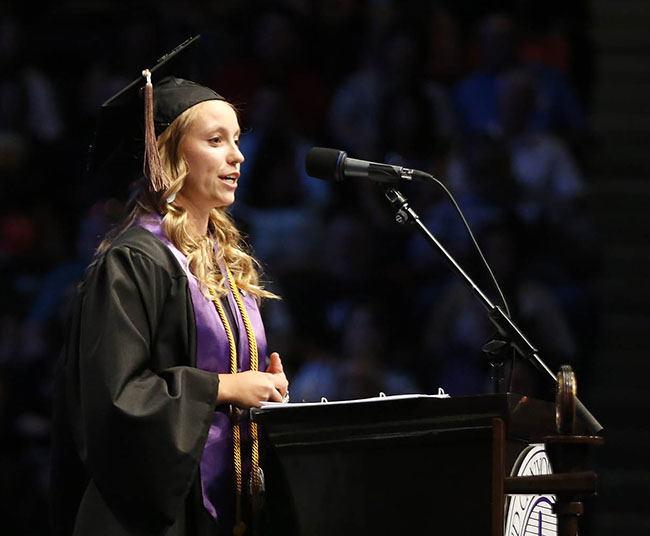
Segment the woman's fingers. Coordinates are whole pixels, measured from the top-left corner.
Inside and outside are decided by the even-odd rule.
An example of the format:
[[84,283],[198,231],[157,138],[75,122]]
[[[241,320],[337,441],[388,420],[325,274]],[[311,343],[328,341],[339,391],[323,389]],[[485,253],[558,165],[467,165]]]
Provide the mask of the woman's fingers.
[[267,370],[268,373],[275,374],[283,372],[283,368],[279,353],[275,352],[272,352],[269,357],[270,361]]
[[272,374],[275,387],[278,390],[283,400],[288,391],[288,381],[283,371],[283,366],[278,352],[274,352],[269,357],[270,361],[266,372]]
[[260,407],[261,402],[268,401],[281,402],[288,389],[288,382],[283,372],[273,374],[267,372],[248,371],[238,374],[219,374],[220,382],[218,397],[218,402],[236,405],[243,408]]
[[269,396],[268,401],[277,402],[282,402],[283,396],[278,388],[274,386],[274,388],[269,391]]
[[283,372],[277,373],[272,375],[275,389],[280,393],[281,397],[281,401],[287,393],[288,389],[288,381],[285,374]]

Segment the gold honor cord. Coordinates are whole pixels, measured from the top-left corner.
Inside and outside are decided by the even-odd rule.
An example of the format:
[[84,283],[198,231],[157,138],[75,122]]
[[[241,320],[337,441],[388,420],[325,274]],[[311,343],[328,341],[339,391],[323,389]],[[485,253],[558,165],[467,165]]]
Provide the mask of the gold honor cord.
[[[233,530],[234,536],[243,536],[246,528],[242,518],[242,506],[241,502],[243,486],[242,481],[241,434],[237,413],[237,409],[233,406],[232,410],[234,462],[236,491],[236,520]],[[256,339],[246,310],[229,268],[226,268],[229,285],[244,323],[249,346],[250,362],[250,370],[257,371],[259,367],[259,359]],[[251,449],[251,473],[253,501],[253,509],[257,506],[260,489],[259,450],[259,443],[258,428],[256,423],[250,421]],[[211,288],[210,293],[226,333],[229,345],[230,373],[237,374],[237,351],[233,333],[218,296]]]

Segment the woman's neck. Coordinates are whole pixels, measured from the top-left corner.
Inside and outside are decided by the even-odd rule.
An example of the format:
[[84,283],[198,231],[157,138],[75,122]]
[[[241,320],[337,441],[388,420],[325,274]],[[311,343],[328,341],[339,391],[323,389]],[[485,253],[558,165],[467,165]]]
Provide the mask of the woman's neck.
[[203,236],[207,235],[210,212],[210,210],[201,209],[185,198],[179,198],[179,203],[187,212],[189,222],[192,228],[199,236]]

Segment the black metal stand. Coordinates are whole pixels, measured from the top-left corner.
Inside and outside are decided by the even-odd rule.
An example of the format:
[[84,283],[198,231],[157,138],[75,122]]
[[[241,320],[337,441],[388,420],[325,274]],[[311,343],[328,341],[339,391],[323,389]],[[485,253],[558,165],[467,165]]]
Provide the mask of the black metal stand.
[[486,356],[492,368],[493,389],[495,394],[499,394],[501,392],[501,388],[504,378],[504,367],[506,358],[506,354],[510,347],[508,342],[493,336],[492,339],[482,346],[481,350]]
[[[385,189],[386,197],[396,211],[395,219],[399,224],[410,223],[416,224],[429,243],[439,250],[453,271],[460,276],[487,312],[488,317],[502,337],[523,357],[529,360],[540,371],[556,383],[557,379],[555,375],[542,360],[538,354],[536,349],[514,323],[502,310],[499,306],[495,306],[460,266],[450,254],[421,221],[418,215],[409,205],[405,197],[397,189]],[[591,434],[597,434],[604,429],[600,424],[581,402],[577,400],[577,410]]]

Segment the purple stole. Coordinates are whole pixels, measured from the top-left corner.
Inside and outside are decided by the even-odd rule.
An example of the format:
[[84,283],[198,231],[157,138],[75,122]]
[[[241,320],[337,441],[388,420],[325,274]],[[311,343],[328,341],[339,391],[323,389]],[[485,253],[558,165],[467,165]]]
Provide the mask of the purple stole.
[[[232,431],[229,408],[225,406],[215,410],[200,464],[200,473],[205,507],[216,520],[229,524],[233,519],[235,487],[234,482]],[[201,369],[217,373],[230,373],[230,351],[226,333],[213,302],[201,293],[198,281],[188,270],[186,257],[170,241],[164,233],[160,216],[152,214],[141,217],[136,224],[150,232],[165,243],[187,274],[196,323],[197,341],[196,366]],[[255,298],[249,294],[242,291],[242,299],[257,341],[259,360],[259,370],[265,370],[266,338],[263,324]],[[226,297],[236,321],[239,334],[237,351],[239,372],[250,370],[250,356],[246,332],[242,317],[231,290]],[[242,458],[246,460],[246,470],[249,466],[249,442],[242,441]],[[247,426],[242,426],[242,440],[247,439]],[[222,274],[227,279],[225,267],[220,263]]]

